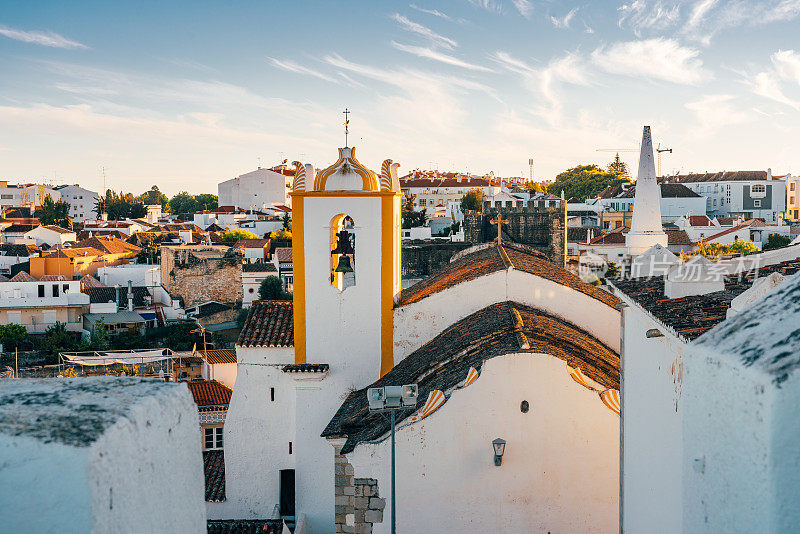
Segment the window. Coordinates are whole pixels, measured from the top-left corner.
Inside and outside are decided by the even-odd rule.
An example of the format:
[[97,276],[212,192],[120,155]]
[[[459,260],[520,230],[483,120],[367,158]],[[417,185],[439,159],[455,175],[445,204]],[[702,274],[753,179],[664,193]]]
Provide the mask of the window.
[[45,286],[43,285],[38,285],[38,297],[43,298],[45,297]]
[[248,289],[248,292],[252,294],[253,292],[254,294],[254,287],[253,289],[252,287]]
[[761,184],[756,184],[752,186],[751,191],[753,193],[765,193],[766,190],[765,185]]
[[795,184],[794,182],[790,184],[790,191],[795,191],[796,183]]
[[223,449],[223,427],[216,427],[212,428],[204,428],[204,450]]
[[270,393],[271,401],[274,402],[275,400],[275,388],[273,387],[270,388]]
[[795,203],[795,197],[790,197],[789,204],[792,205]]
[[347,215],[341,214],[332,218],[330,226],[330,284],[342,291],[356,284],[355,271],[356,264],[355,259],[355,250],[356,242],[355,225],[353,219]]
[[63,284],[63,291],[65,294],[69,292],[69,285],[67,284]]
[[59,292],[60,286],[57,284],[53,284],[52,289],[52,291],[53,297],[57,297],[59,296]]
[[756,199],[755,201],[754,199],[754,207],[758,208],[761,207],[761,201],[760,199]]
[[288,446],[289,455],[293,454],[292,453],[292,442],[289,442],[289,448]]

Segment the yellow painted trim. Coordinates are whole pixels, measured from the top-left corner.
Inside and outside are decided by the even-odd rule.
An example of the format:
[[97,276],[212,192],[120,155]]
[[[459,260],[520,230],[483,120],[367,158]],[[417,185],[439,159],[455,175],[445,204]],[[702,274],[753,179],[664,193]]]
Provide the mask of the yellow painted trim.
[[288,194],[293,198],[300,197],[384,197],[401,196],[402,192],[384,191],[295,191]]
[[304,204],[303,197],[293,199],[292,231],[293,271],[294,275],[293,288],[294,332],[294,352],[296,364],[306,364],[306,316],[304,251]]
[[381,198],[381,223],[382,227],[381,244],[381,359],[380,376],[386,375],[393,367],[393,315],[396,268],[396,241],[399,237],[398,231],[395,227],[395,194]]

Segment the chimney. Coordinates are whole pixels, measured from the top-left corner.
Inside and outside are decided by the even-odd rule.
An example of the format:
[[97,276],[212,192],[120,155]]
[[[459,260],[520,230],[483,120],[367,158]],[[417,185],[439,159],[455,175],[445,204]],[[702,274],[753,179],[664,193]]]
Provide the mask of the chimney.
[[132,285],[132,281],[130,280],[128,281],[127,296],[127,302],[128,300],[127,309],[129,311],[133,311],[134,309],[133,296]]
[[120,289],[118,284],[115,284],[116,295],[116,299],[115,299],[117,306],[117,310],[119,310],[120,304]]

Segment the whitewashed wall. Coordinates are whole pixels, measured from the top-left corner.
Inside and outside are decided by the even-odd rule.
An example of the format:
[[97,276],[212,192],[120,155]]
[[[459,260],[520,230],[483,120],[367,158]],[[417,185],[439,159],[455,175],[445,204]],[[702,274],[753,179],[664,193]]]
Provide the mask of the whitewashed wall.
[[[17,412],[18,419],[30,418],[30,423],[22,432],[10,431],[9,416],[14,417],[15,403],[3,402],[0,417],[4,422],[0,431],[0,506],[4,511],[0,527],[3,532],[103,533],[108,532],[132,533],[151,532],[195,533],[205,531],[204,482],[200,441],[196,438],[199,421],[196,407],[186,386],[149,380],[104,377],[51,380],[21,380],[3,387],[3,394],[39,400],[23,407],[26,413]],[[96,437],[91,437],[90,420],[86,410],[95,410],[109,425]],[[83,391],[64,392],[70,382],[80,381]],[[79,437],[77,442],[64,440],[67,434],[81,435],[83,427],[89,436]],[[139,381],[121,391],[119,383]]]
[[[622,356],[622,377],[621,394],[623,430],[622,457],[623,487],[623,531],[633,533],[643,532],[671,534],[681,531],[682,507],[682,462],[683,444],[682,440],[684,343],[668,330],[653,320],[634,304],[624,310],[624,338]],[[646,339],[645,332],[651,328],[659,328],[665,337]]]
[[513,270],[499,271],[458,285],[429,296],[417,302],[396,308],[394,312],[394,360],[396,364],[456,322],[492,304],[509,300],[541,309],[575,324],[594,336],[614,350],[619,352],[620,342],[620,315],[618,311],[595,299],[565,286],[525,272]]
[[[548,355],[515,354],[488,359],[478,380],[466,389],[456,391],[438,411],[421,422],[400,428],[397,433],[397,523],[399,532],[551,532],[618,533],[619,459],[619,417],[604,405],[597,394],[577,384],[569,376],[563,361]],[[347,457],[354,467],[356,477],[378,478],[380,496],[388,500],[382,523],[374,525],[374,533],[389,533],[390,443],[388,439],[375,444],[360,444]],[[508,442],[500,468],[493,465],[492,440],[499,436]],[[531,404],[527,415],[519,409],[523,399]]]
[[[226,482],[226,503],[209,508],[209,513],[219,513],[219,518],[270,518],[275,505],[279,503],[279,469],[294,469],[294,456],[288,454],[288,442],[293,439],[295,410],[293,384],[292,379],[281,371],[282,364],[294,363],[294,350],[290,348],[257,349],[237,346],[237,376],[224,428]],[[275,402],[271,401],[271,387],[275,387]]]

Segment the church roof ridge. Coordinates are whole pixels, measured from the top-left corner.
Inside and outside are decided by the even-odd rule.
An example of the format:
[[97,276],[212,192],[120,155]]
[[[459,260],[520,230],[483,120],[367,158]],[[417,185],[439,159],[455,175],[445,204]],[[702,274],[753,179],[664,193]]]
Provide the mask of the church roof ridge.
[[403,306],[417,302],[429,296],[468,281],[511,267],[518,271],[526,272],[568,287],[613,307],[620,301],[616,297],[601,289],[584,282],[575,274],[552,262],[539,252],[527,245],[503,241],[501,246],[491,243],[476,246],[472,252],[468,249],[459,253],[455,260],[430,276],[402,291],[398,306]]

